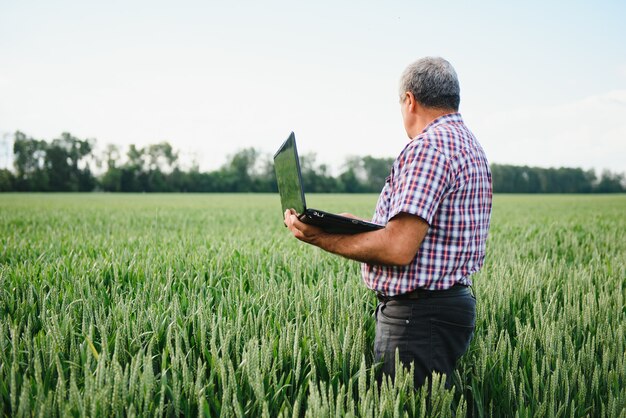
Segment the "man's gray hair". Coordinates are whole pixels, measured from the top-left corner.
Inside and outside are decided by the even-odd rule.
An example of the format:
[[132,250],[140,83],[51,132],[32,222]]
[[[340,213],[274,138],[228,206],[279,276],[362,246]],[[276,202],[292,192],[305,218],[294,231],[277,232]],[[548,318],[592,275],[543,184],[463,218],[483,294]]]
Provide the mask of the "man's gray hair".
[[400,95],[402,96],[406,92],[411,92],[419,103],[427,107],[446,109],[451,109],[458,112],[460,100],[460,88],[456,72],[450,63],[444,59],[439,57],[423,57],[408,66],[403,73],[400,82]]

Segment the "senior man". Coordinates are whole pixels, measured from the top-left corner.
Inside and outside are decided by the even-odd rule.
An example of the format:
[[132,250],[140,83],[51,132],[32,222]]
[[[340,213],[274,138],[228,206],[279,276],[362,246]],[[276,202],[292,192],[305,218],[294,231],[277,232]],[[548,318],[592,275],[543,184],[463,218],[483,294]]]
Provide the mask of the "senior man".
[[379,301],[375,314],[376,318],[375,361],[382,361],[382,372],[393,377],[395,373],[395,356],[397,351],[400,362],[407,367],[414,362],[416,387],[421,386],[434,370],[451,376],[458,358],[468,349],[474,331],[476,300],[469,288],[472,284],[471,275],[479,270],[483,264],[492,206],[492,186],[490,169],[484,151],[459,114],[460,91],[456,72],[448,61],[441,58],[425,57],[408,66],[400,79],[400,106],[405,129],[410,140],[395,161],[378,200],[372,222],[385,225],[384,229],[352,235],[329,234],[318,228],[301,222],[292,209],[285,212],[285,223],[297,239],[361,263],[364,283],[376,293]]

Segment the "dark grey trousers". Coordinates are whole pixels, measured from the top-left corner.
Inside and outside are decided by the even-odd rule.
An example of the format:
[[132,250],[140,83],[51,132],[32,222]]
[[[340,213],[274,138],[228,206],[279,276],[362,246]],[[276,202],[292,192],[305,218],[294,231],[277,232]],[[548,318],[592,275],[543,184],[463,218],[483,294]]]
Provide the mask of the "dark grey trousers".
[[414,376],[415,388],[421,386],[434,370],[447,375],[446,386],[450,388],[452,375],[457,361],[466,351],[473,336],[476,316],[476,301],[469,288],[457,286],[448,292],[429,292],[423,298],[381,301],[376,308],[376,335],[374,347],[375,361],[382,362],[382,373],[392,377],[395,377],[395,353],[398,348],[400,362],[408,369],[412,361],[415,367]]

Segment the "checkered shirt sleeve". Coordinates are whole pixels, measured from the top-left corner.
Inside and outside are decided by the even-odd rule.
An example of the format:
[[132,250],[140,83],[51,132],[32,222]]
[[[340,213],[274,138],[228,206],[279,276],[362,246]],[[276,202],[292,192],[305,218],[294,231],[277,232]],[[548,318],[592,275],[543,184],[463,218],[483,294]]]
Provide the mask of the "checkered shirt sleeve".
[[410,144],[396,161],[390,184],[392,191],[388,219],[390,220],[400,212],[404,212],[418,216],[431,224],[441,201],[445,195],[450,183],[450,164],[446,157],[429,143],[417,140]]

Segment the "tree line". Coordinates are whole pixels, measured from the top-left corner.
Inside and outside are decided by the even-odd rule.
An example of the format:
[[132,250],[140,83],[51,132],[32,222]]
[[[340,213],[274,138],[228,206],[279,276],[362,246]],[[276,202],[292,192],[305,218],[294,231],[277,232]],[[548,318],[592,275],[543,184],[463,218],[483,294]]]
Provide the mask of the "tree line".
[[[124,154],[119,147],[109,144],[101,151],[97,151],[95,139],[79,139],[66,132],[51,141],[36,139],[17,131],[14,136],[14,170],[0,169],[0,191],[69,192],[105,191],[110,192],[278,192],[271,158],[254,148],[243,149],[229,156],[224,164],[217,170],[201,172],[197,164],[182,169],[179,154],[167,141],[140,147],[131,144]],[[492,171],[494,192],[505,193],[618,193],[626,191],[625,175],[605,170],[598,177],[594,170],[584,170],[580,168],[547,168],[493,164]],[[300,157],[304,187],[307,192],[348,193],[379,193],[393,164],[394,158],[348,157],[338,175],[333,176],[326,164],[317,162],[315,154],[305,154]]]

